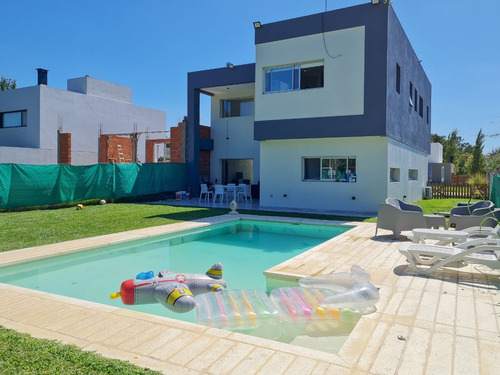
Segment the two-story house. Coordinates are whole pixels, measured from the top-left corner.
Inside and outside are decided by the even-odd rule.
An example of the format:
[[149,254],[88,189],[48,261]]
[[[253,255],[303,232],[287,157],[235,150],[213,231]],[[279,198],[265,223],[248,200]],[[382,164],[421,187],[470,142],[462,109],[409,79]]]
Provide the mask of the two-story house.
[[[260,208],[288,208],[344,212],[373,213],[386,197],[397,197],[410,202],[421,198],[427,179],[427,162],[430,149],[431,117],[431,85],[392,7],[387,3],[361,5],[268,24],[255,23],[255,63],[188,73],[188,123],[187,127],[188,157],[188,183],[196,194],[200,183],[199,164],[200,149],[210,149],[210,179],[224,183],[235,180],[260,185]],[[211,135],[213,145],[199,139],[200,113],[200,95],[209,95],[211,99]]]

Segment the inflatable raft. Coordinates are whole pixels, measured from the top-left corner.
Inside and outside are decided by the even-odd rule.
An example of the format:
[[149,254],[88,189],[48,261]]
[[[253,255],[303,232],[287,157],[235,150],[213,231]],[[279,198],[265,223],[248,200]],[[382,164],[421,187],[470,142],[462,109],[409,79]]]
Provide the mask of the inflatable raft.
[[317,323],[333,321],[346,322],[356,322],[361,316],[375,311],[375,304],[379,299],[379,291],[369,281],[370,275],[359,266],[353,266],[350,273],[335,273],[330,275],[304,278],[299,280],[300,287],[285,287],[272,290],[269,297],[263,291],[247,290],[236,290],[202,294],[196,296],[196,310],[198,323],[219,328],[242,329],[283,322],[288,323]]
[[131,305],[159,303],[172,311],[180,313],[187,312],[195,308],[196,305],[195,296],[201,293],[214,292],[218,292],[226,289],[226,283],[222,278],[222,265],[216,262],[205,274],[177,273],[170,271],[161,271],[155,276],[153,271],[143,272],[137,275],[135,279],[130,279],[123,282],[120,288],[120,292],[114,293],[110,296],[111,300],[121,297],[122,302],[126,305]]

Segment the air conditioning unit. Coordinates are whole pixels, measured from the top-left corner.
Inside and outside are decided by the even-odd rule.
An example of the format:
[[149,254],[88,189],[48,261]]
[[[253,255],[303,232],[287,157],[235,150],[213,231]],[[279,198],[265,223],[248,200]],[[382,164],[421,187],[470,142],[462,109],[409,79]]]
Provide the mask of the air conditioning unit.
[[431,186],[428,186],[424,187],[424,199],[432,199],[432,188]]

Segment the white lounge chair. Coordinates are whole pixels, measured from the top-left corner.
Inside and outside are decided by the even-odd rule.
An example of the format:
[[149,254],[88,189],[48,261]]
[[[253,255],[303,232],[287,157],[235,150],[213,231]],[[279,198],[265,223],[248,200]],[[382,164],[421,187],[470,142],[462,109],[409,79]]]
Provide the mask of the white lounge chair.
[[400,246],[399,250],[401,254],[405,255],[411,268],[419,274],[426,275],[442,267],[458,262],[480,264],[485,265],[493,269],[500,269],[500,240],[496,239],[475,239],[453,246],[441,246],[435,245],[407,243]]
[[477,226],[463,229],[459,231],[457,230],[445,230],[422,228],[417,228],[413,229],[413,243],[425,242],[426,239],[436,240],[435,245],[447,245],[453,242],[464,242],[476,238],[487,238],[496,239],[500,238],[500,225],[498,225],[494,228],[490,227],[483,227]]

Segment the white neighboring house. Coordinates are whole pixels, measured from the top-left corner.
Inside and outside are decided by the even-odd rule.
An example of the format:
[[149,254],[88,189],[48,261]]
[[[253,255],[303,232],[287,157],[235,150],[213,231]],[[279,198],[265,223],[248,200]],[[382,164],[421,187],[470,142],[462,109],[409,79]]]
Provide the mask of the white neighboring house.
[[255,30],[256,63],[188,73],[188,183],[196,194],[200,185],[199,150],[203,147],[198,137],[200,121],[199,110],[201,93],[211,96],[213,149],[210,156],[210,179],[226,183],[234,180],[260,184],[260,208],[287,208],[328,211],[343,213],[376,213],[379,206],[388,196],[411,202],[422,198],[426,181],[431,129],[431,85],[392,7],[386,3],[361,5],[258,26]]
[[[121,134],[125,137],[131,133],[147,132],[140,135],[137,145],[137,160],[146,162],[146,139],[158,139],[165,138],[166,124],[166,115],[164,111],[143,107],[132,104],[132,89],[127,87],[85,76],[67,80],[67,91],[46,86],[46,71],[39,69],[39,85],[0,92],[0,163],[38,164],[59,164],[60,133],[71,133],[71,165],[90,165],[99,163],[100,135]],[[45,72],[45,81],[42,73]]]

